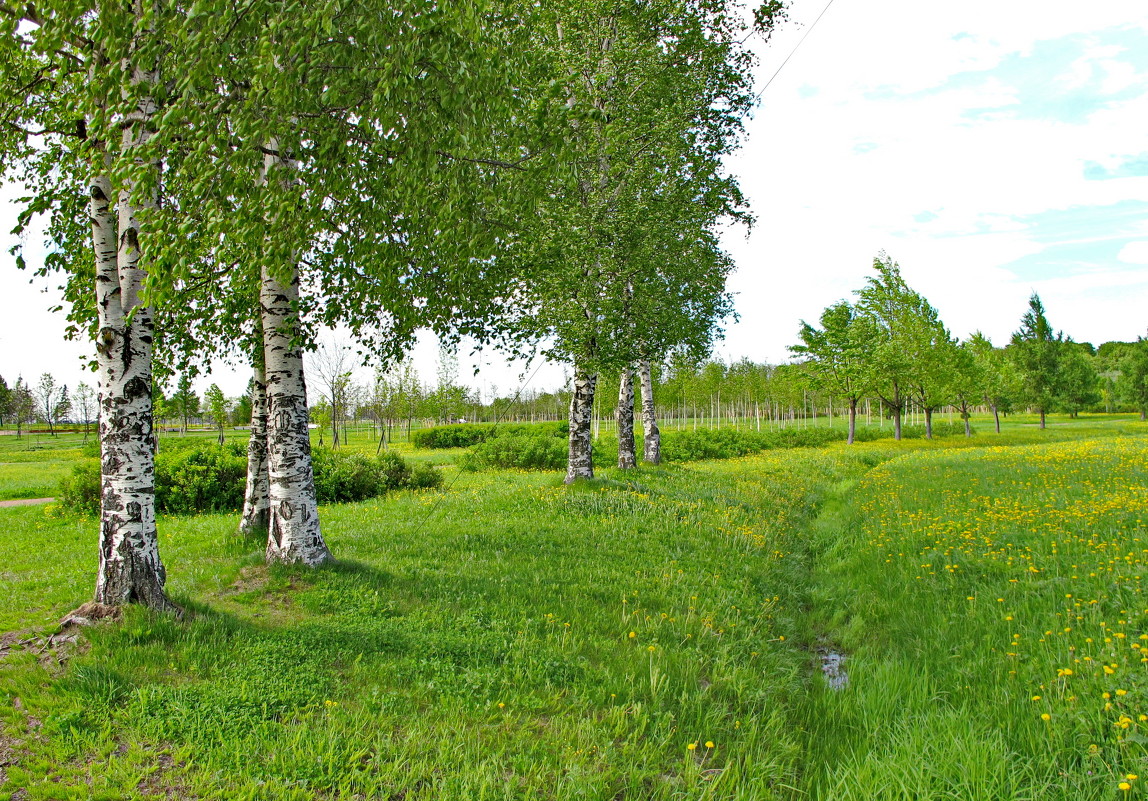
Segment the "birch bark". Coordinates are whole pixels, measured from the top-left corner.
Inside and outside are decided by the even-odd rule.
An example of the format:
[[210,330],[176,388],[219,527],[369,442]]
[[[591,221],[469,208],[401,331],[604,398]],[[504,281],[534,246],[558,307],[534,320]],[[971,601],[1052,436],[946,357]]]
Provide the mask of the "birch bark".
[[636,460],[634,430],[634,406],[633,371],[627,366],[621,373],[616,417],[618,433],[618,468],[623,469],[631,469],[636,467]]
[[641,398],[641,414],[644,438],[644,461],[650,464],[656,465],[661,463],[660,438],[660,430],[657,423],[656,412],[653,393],[651,364],[648,360],[641,360],[639,364],[639,379]]
[[269,532],[270,516],[270,505],[267,448],[267,400],[266,373],[263,362],[263,336],[255,350],[254,369],[251,396],[252,411],[249,442],[247,451],[248,463],[244,507],[239,528],[240,534],[246,537],[260,537]]
[[[101,450],[101,511],[98,573],[94,600],[109,606],[135,602],[158,610],[179,611],[164,593],[166,572],[159,555],[155,510],[152,390],[153,321],[150,309],[142,304],[140,297],[146,272],[140,262],[140,231],[133,204],[134,181],[125,181],[118,198],[118,226],[111,199],[113,195],[104,148],[94,142],[95,157],[90,184],[90,215],[96,263],[97,339]],[[126,156],[148,141],[150,121],[156,110],[153,98],[144,96],[123,122],[123,151]],[[156,75],[133,68],[132,84],[155,83]],[[155,164],[137,160],[133,167],[136,172],[158,169]]]
[[265,266],[262,272],[260,299],[264,334],[267,410],[267,453],[269,488],[269,515],[266,557],[268,561],[315,566],[332,559],[321,533],[317,509],[308,427],[308,415],[302,353],[294,340],[297,330],[298,268],[291,269],[288,283],[281,283]]
[[592,374],[577,365],[575,370],[569,417],[568,471],[564,482],[569,484],[580,478],[593,479],[593,473],[591,425],[594,395],[598,374]]

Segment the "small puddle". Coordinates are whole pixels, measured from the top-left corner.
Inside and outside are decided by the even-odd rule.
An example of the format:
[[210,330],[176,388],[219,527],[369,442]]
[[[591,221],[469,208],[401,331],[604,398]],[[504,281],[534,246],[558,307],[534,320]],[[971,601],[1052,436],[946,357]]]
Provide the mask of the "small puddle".
[[821,670],[826,683],[830,689],[837,691],[843,690],[848,686],[849,678],[844,666],[846,659],[845,655],[827,648],[819,648],[818,652],[821,660]]

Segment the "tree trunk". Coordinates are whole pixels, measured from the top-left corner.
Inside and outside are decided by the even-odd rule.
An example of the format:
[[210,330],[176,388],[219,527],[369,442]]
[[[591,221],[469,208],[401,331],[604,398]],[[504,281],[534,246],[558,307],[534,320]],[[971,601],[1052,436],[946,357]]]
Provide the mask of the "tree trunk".
[[933,437],[932,423],[933,409],[926,406],[924,409],[925,425],[925,438],[931,440]]
[[902,407],[896,407],[893,409],[894,419],[894,437],[896,441],[900,441],[902,438]]
[[266,377],[262,352],[264,348],[261,335],[254,360],[254,373],[251,397],[252,410],[249,442],[247,452],[248,464],[244,507],[239,528],[240,535],[261,538],[268,534],[270,519],[268,464],[267,457],[267,398]]
[[649,464],[656,465],[661,463],[660,430],[657,423],[656,409],[654,401],[651,366],[649,360],[641,360],[639,364],[639,377],[641,400],[641,415],[644,437],[644,461]]
[[316,566],[332,559],[321,534],[317,508],[308,426],[308,415],[302,353],[294,339],[297,333],[298,270],[292,267],[288,282],[282,284],[264,266],[261,285],[268,415],[267,450],[269,485],[269,532],[266,555],[268,561]]
[[569,484],[580,478],[593,479],[592,445],[591,428],[594,397],[597,375],[576,366],[569,415],[568,468],[565,483]]
[[1040,421],[1039,428],[1043,430],[1046,428],[1046,412],[1042,407],[1040,410]]
[[634,406],[633,371],[627,366],[621,372],[616,416],[618,440],[618,468],[623,469],[632,469],[636,467],[636,456],[634,430]]
[[970,424],[971,411],[966,403],[961,408],[961,415],[964,423],[965,437],[971,437],[971,422]]
[[991,407],[994,415],[995,431],[997,434],[1001,434],[1001,429],[999,411],[998,406],[993,403]]
[[[118,226],[111,207],[112,183],[97,164],[90,185],[90,215],[96,264],[97,348],[99,388],[101,459],[101,506],[99,564],[94,601],[110,605],[136,602],[157,610],[179,611],[164,593],[166,573],[160,557],[156,530],[152,398],[152,358],[153,322],[150,310],[141,304],[140,295],[146,274],[140,266],[139,231],[131,199],[131,183],[120,193]],[[150,98],[142,98],[123,133],[125,152],[147,141],[146,124],[155,108]],[[132,82],[146,81],[150,77],[136,70]],[[145,170],[150,166],[139,162],[135,167]]]
[[858,402],[856,398],[849,398],[848,429],[847,444],[854,444],[855,440],[857,412],[857,404]]

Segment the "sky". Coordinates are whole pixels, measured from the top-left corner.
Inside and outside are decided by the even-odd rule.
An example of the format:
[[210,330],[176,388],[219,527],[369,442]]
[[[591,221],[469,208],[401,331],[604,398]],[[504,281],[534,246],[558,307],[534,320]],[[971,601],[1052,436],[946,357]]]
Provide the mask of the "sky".
[[[881,250],[899,262],[908,285],[925,295],[958,338],[979,329],[1001,346],[1016,328],[1033,291],[1041,295],[1051,324],[1078,341],[1130,340],[1148,333],[1148,4],[1142,0],[1096,0],[1086,7],[1060,0],[967,0],[961,3],[926,3],[914,0],[823,0],[792,0],[789,21],[760,52],[761,104],[749,123],[743,148],[728,162],[749,198],[757,221],[751,232],[729,230],[723,240],[738,266],[730,282],[739,319],[729,323],[715,354],[724,360],[786,361],[801,319],[814,323],[824,308],[861,288]],[[57,301],[45,282],[17,272],[6,253],[13,240],[0,237],[0,376],[34,378],[47,371],[68,384],[95,379],[80,369],[91,347],[62,341],[64,318],[47,310]],[[463,350],[461,379],[485,391],[548,390],[563,384],[565,372],[557,365],[506,364],[493,352],[474,358]],[[247,373],[221,368],[198,384],[216,381],[232,396],[244,391]],[[425,337],[414,353],[423,380],[434,380],[437,347]],[[16,187],[0,187],[0,232],[14,225]]]

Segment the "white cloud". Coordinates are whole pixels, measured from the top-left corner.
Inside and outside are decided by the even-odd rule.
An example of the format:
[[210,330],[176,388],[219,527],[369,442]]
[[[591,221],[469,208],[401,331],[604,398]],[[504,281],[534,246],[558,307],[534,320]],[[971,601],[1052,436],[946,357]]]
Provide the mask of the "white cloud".
[[1125,263],[1139,265],[1148,265],[1148,241],[1135,241],[1125,245],[1117,255],[1118,260]]

